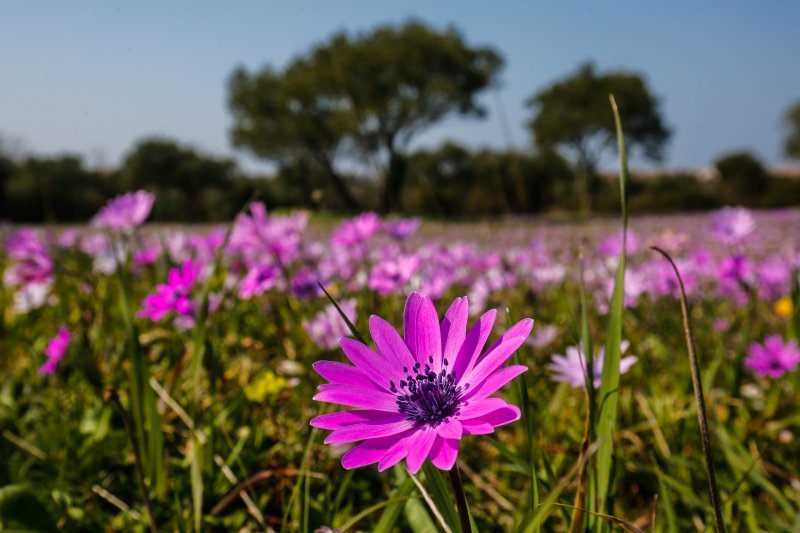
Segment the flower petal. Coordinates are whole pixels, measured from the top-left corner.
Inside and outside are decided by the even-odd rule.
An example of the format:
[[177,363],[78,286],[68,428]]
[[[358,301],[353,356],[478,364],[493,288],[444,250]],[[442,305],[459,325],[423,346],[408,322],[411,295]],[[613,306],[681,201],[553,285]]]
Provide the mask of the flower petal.
[[463,431],[461,422],[454,417],[450,417],[437,425],[435,429],[440,437],[457,440],[461,438]]
[[405,458],[408,454],[409,448],[408,444],[419,429],[415,429],[408,432],[404,433],[402,438],[398,440],[387,450],[385,454],[380,460],[378,464],[378,470],[381,472],[393,466]]
[[376,439],[369,439],[357,445],[347,452],[342,458],[342,466],[346,469],[351,469],[365,466],[379,461],[393,445],[404,437],[403,433]]
[[432,463],[441,470],[451,470],[455,464],[458,454],[458,440],[444,438],[437,436],[430,453],[430,458]]
[[432,369],[438,373],[441,367],[442,350],[441,333],[438,316],[430,298],[420,295],[420,299],[415,311],[407,316],[409,321],[405,325],[406,331],[411,330],[408,346],[415,360],[423,365],[430,364]]
[[367,388],[377,388],[376,384],[372,381],[360,370],[353,366],[344,363],[322,360],[314,363],[312,366],[317,373],[330,383],[350,385]]
[[529,369],[523,365],[513,365],[498,371],[491,375],[478,386],[473,388],[466,392],[462,398],[464,400],[472,399],[474,400],[486,398],[504,386],[513,379]]
[[471,371],[492,330],[496,315],[496,309],[491,309],[481,316],[469,331],[458,352],[453,368],[455,370],[457,378],[463,377],[467,373]]
[[407,299],[404,310],[404,338],[408,347],[416,346],[416,329],[415,327],[417,314],[423,297],[417,292],[412,292]]
[[324,440],[325,444],[342,443],[353,442],[362,440],[379,438],[394,435],[410,429],[414,427],[415,422],[410,420],[406,420],[402,414],[397,414],[394,418],[388,421],[372,421],[351,425],[334,431]]
[[437,435],[436,431],[428,426],[423,426],[417,430],[407,443],[408,447],[408,454],[406,459],[408,470],[413,474],[417,473],[428,456]]
[[378,351],[383,358],[386,364],[392,367],[393,378],[400,375],[404,367],[410,370],[414,365],[414,359],[406,344],[394,328],[387,322],[383,319],[375,315],[371,315],[369,322],[369,327],[372,338],[376,345]]
[[468,310],[469,310],[467,297],[462,297],[455,300],[446,313],[442,321],[441,327],[442,351],[442,356],[443,360],[447,360],[450,368],[452,369],[459,351],[466,337],[466,330],[468,319]]
[[363,409],[365,410],[343,411],[317,416],[310,421],[310,426],[328,430],[337,430],[354,424],[358,424],[371,421],[387,421],[396,420],[396,413],[388,413],[384,411],[371,410]]
[[340,346],[349,360],[366,376],[376,385],[388,392],[389,386],[389,381],[393,379],[397,379],[398,374],[390,370],[396,369],[396,365],[386,365],[386,359],[381,357],[368,347],[359,341],[344,337],[340,339]]
[[[464,433],[471,434],[483,434],[492,432],[493,428],[499,426],[504,425],[519,419],[521,415],[519,408],[513,405],[509,404],[503,407],[469,420],[463,420]],[[492,430],[487,432],[485,430],[489,426]]]
[[328,384],[319,386],[319,392],[312,399],[318,401],[331,403],[354,407],[391,412],[397,412],[396,398],[388,393],[384,393],[371,389],[346,385]]
[[509,405],[507,402],[499,398],[487,398],[482,400],[469,401],[463,406],[461,408],[457,416],[457,417],[462,423],[466,420],[478,418],[491,412]]
[[467,385],[474,387],[478,386],[510,357],[520,346],[528,336],[533,326],[533,319],[523,319],[507,331],[490,349],[479,361],[475,367],[458,382],[465,387],[465,391],[468,389]]

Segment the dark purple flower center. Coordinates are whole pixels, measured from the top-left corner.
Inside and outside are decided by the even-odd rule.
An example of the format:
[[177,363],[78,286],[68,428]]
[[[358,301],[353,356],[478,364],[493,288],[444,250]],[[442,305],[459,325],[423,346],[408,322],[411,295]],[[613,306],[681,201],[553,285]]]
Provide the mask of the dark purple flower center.
[[[438,374],[434,372],[428,363],[423,367],[418,361],[404,380],[400,380],[398,386],[390,380],[390,390],[396,394],[398,410],[407,420],[434,425],[457,413],[461,396],[461,387],[456,385],[456,379],[455,370],[447,372],[448,361],[444,360],[442,369]],[[409,368],[404,368],[403,372],[409,372]],[[429,358],[429,363],[433,362],[433,358]]]

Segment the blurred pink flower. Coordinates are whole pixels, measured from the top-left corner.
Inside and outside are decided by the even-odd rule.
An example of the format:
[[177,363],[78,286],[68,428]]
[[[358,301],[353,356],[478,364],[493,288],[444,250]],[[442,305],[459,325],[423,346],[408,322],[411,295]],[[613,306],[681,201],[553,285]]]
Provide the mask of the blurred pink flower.
[[147,219],[151,212],[155,198],[153,194],[143,190],[129,192],[116,197],[108,202],[96,215],[93,222],[96,226],[115,231],[126,231],[141,225]]
[[[566,356],[556,354],[552,358],[552,362],[548,367],[554,374],[552,380],[568,383],[575,388],[584,387],[586,382],[586,373],[589,373],[594,387],[598,389],[601,385],[604,358],[604,347],[601,347],[593,361],[593,368],[587,368],[583,350],[575,346],[566,347]],[[620,358],[620,374],[626,374],[638,360],[636,356],[631,355]],[[622,341],[620,348],[621,354],[625,354],[629,346],[629,341]]]
[[[303,321],[303,327],[306,332],[314,343],[319,347],[325,350],[330,350],[337,347],[341,338],[346,336],[350,336],[350,330],[334,305],[330,304],[324,309],[318,313],[310,320]],[[354,324],[357,317],[355,299],[349,299],[338,302],[340,307],[347,318]]]
[[370,273],[368,284],[369,288],[381,294],[390,294],[407,286],[419,267],[419,258],[415,255],[399,255],[399,256],[388,258],[374,265]]
[[58,365],[67,353],[71,337],[69,330],[62,325],[55,336],[51,338],[44,351],[47,359],[45,363],[38,370],[39,375],[45,375],[54,374]]
[[725,207],[714,214],[711,219],[712,233],[714,238],[728,245],[735,245],[741,243],[752,234],[756,227],[754,219],[750,211],[742,207]]
[[139,316],[149,318],[154,322],[158,321],[171,311],[180,316],[193,316],[193,307],[190,297],[191,290],[199,278],[201,270],[199,265],[194,263],[191,259],[187,259],[180,268],[171,268],[168,277],[168,283],[160,284],[156,287],[156,292],[145,297],[142,307],[138,313]]
[[744,364],[757,375],[778,378],[795,369],[800,362],[800,351],[796,340],[786,342],[777,334],[766,338],[762,344],[755,343],[750,346],[748,357],[744,359]]

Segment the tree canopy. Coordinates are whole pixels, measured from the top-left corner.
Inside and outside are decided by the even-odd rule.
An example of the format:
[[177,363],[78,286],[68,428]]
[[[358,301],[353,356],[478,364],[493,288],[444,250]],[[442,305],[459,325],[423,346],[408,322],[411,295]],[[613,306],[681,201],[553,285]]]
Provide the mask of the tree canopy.
[[784,150],[785,156],[795,159],[800,159],[800,100],[788,110],[785,116],[785,122],[788,128],[789,132],[785,142]]
[[482,117],[486,111],[475,98],[481,91],[490,86],[502,65],[502,58],[491,48],[468,46],[453,27],[441,32],[418,22],[409,22],[399,27],[384,26],[367,33],[353,36],[340,32],[295,60],[281,72],[268,66],[253,74],[239,67],[230,79],[229,105],[235,119],[231,134],[234,145],[282,165],[294,163],[301,159],[314,162],[327,173],[348,208],[355,209],[359,204],[339,170],[343,160],[376,171],[383,177],[382,206],[386,211],[400,208],[406,169],[407,150],[412,139],[422,131],[452,113]]
[[590,208],[591,181],[595,176],[595,168],[604,151],[615,147],[615,130],[613,117],[609,102],[609,95],[613,94],[618,102],[629,151],[639,150],[648,158],[659,161],[670,132],[662,118],[658,100],[652,93],[642,76],[636,73],[621,71],[617,72],[597,73],[592,64],[584,64],[574,73],[554,83],[531,97],[526,104],[536,113],[529,123],[537,147],[545,149],[558,149],[575,164],[578,192],[585,211]]

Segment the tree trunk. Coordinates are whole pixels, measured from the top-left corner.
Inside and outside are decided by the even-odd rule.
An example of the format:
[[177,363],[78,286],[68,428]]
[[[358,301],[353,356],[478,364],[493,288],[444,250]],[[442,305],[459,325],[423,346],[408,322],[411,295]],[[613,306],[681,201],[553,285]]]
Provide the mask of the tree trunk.
[[386,213],[394,211],[399,211],[402,207],[402,195],[407,167],[407,162],[405,156],[399,153],[391,151],[388,169],[385,180],[382,202],[382,211]]
[[344,203],[347,210],[355,212],[360,211],[361,207],[359,202],[352,194],[343,177],[335,170],[330,162],[326,159],[322,159],[321,162],[325,171],[333,182],[334,186]]

